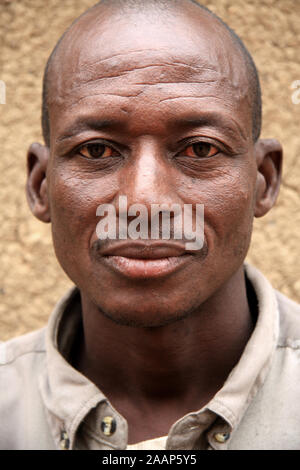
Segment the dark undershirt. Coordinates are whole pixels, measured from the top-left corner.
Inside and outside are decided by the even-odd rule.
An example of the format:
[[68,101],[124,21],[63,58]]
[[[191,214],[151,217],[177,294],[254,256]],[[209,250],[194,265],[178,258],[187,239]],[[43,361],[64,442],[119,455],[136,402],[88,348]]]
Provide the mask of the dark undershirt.
[[256,294],[254,289],[251,283],[245,274],[246,291],[248,303],[253,323],[253,327],[255,327],[257,321],[258,315],[258,302]]

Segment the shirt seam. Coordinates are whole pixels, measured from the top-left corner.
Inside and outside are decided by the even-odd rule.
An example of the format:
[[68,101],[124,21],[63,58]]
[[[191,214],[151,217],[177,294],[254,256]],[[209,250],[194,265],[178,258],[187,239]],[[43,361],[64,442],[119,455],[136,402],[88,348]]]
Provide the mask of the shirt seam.
[[[227,422],[231,428],[234,428],[237,418],[234,412],[230,409],[218,398],[214,398],[210,406],[208,403],[208,408]],[[214,408],[214,405],[217,405],[217,409]]]
[[[277,346],[278,350],[279,348],[282,349],[287,349],[296,350],[300,349],[300,344],[298,345],[296,345],[292,346],[294,345],[284,344],[278,344]],[[300,341],[300,340],[291,340],[294,341]]]
[[20,358],[24,356],[29,354],[33,354],[38,353],[38,354],[42,353],[46,353],[46,349],[42,350],[36,350],[24,352],[19,354],[11,359],[4,362],[1,362],[0,360],[0,367],[3,366],[9,365],[16,361]]

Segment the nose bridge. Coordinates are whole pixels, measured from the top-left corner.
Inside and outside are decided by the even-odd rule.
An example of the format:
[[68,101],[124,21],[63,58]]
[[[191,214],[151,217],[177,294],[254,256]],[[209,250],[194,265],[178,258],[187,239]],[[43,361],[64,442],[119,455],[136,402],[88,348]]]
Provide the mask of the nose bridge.
[[147,205],[174,202],[172,179],[169,165],[161,148],[153,142],[149,141],[137,146],[134,151],[129,164],[127,174],[122,186],[123,194],[127,196],[129,205],[137,203]]

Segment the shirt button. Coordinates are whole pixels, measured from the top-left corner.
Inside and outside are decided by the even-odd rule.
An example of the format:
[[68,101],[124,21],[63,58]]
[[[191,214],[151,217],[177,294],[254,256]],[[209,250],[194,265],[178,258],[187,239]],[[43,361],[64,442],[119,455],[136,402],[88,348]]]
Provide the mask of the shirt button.
[[224,443],[229,439],[230,435],[230,433],[224,432],[222,433],[215,433],[213,437],[214,437],[215,441],[217,441],[219,443]]
[[68,435],[66,431],[62,431],[61,434],[60,446],[62,450],[68,450],[70,445],[70,441]]
[[116,430],[116,420],[111,416],[107,416],[103,418],[101,424],[101,430],[105,436],[111,436]]

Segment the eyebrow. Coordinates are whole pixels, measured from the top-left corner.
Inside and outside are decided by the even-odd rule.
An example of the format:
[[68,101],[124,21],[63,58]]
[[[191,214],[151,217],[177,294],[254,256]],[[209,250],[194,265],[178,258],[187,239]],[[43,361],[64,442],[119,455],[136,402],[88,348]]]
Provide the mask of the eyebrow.
[[[176,118],[171,121],[171,125],[177,128],[191,128],[208,126],[212,126],[221,129],[225,132],[229,132],[232,137],[236,139],[237,133],[241,136],[243,140],[247,141],[247,136],[241,125],[235,120],[229,119],[218,112],[211,111],[211,112],[206,111],[199,116],[198,113],[181,118]],[[92,130],[99,131],[109,128],[116,128],[120,129],[122,125],[120,121],[112,119],[99,119],[91,117],[78,117],[71,126],[64,131],[63,135],[59,136],[56,140],[59,143],[69,139],[83,132]]]
[[172,124],[178,127],[183,127],[188,128],[209,126],[213,126],[221,129],[225,132],[230,132],[232,137],[236,137],[237,132],[246,142],[247,136],[241,125],[236,121],[232,119],[227,118],[218,112],[205,112],[202,116],[188,117],[179,120],[175,119]]
[[58,142],[62,142],[75,136],[85,131],[91,130],[98,131],[108,128],[112,128],[118,126],[120,126],[120,122],[115,120],[105,119],[85,118],[79,117],[81,118],[76,119],[74,123],[68,128],[64,131],[63,135],[59,136],[56,140]]

